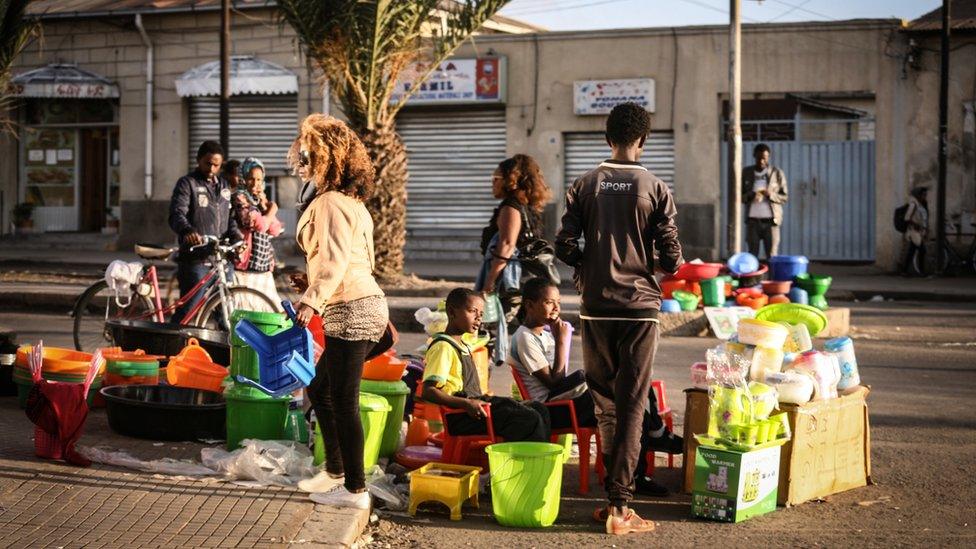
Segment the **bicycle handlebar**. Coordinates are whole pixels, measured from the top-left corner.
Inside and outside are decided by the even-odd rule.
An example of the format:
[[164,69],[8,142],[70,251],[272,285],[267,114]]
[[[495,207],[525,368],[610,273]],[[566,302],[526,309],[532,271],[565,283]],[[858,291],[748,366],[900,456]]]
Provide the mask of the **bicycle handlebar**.
[[220,240],[219,237],[212,235],[203,235],[203,243],[190,247],[189,250],[193,251],[193,250],[213,244],[215,248],[215,250],[222,254],[227,254],[236,250],[245,244],[244,239],[228,245],[220,244]]

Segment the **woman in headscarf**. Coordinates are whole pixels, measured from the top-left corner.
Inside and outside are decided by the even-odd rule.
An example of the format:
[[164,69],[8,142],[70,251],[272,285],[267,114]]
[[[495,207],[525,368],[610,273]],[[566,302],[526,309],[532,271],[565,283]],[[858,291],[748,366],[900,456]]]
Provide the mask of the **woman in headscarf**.
[[[273,274],[275,263],[274,252],[271,239],[281,233],[283,229],[282,225],[276,217],[278,206],[265,195],[265,170],[263,164],[256,158],[248,157],[241,164],[242,183],[232,198],[233,211],[239,228],[244,236],[245,244],[241,249],[234,273],[235,283],[255,289],[266,295],[275,303],[280,303],[281,299],[277,291]],[[242,296],[242,303],[236,303],[237,308],[255,311],[268,311],[268,306],[259,299],[249,296]]]

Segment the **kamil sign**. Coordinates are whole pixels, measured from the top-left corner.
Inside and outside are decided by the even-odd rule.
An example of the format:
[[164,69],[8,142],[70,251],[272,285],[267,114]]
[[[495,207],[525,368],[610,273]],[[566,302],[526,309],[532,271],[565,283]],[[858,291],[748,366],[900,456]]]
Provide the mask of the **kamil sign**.
[[505,58],[493,57],[473,59],[451,59],[440,64],[422,84],[417,85],[416,81],[429,71],[430,65],[415,64],[405,69],[397,83],[391,101],[397,103],[413,90],[413,94],[409,97],[410,104],[452,104],[503,103],[505,99],[505,89],[506,63]]

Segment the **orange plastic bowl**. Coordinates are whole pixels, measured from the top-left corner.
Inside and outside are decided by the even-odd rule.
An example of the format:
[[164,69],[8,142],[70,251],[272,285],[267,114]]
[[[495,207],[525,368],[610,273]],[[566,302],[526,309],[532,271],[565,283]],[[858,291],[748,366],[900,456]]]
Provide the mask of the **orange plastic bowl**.
[[397,381],[401,379],[408,362],[398,359],[392,351],[388,352],[378,356],[371,360],[365,363],[362,376],[363,379],[379,381]]
[[680,291],[687,290],[687,281],[680,279],[663,279],[660,284],[664,300],[665,299],[672,299],[674,291],[678,290]]
[[[56,374],[85,376],[89,370],[92,354],[70,349],[44,346],[43,353],[42,372]],[[27,355],[33,347],[29,345],[19,347],[16,354],[16,365],[25,369],[29,368]],[[107,348],[102,352],[119,352],[120,348]],[[99,373],[104,372],[105,362],[103,361],[99,368]]]

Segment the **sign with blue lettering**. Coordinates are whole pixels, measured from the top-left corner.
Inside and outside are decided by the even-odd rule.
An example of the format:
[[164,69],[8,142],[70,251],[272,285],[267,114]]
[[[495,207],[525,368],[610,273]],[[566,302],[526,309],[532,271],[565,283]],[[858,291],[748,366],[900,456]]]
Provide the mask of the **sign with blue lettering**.
[[574,112],[578,115],[604,115],[609,114],[613,107],[623,102],[633,102],[643,107],[649,112],[655,112],[655,81],[650,78],[633,79],[574,81]]

